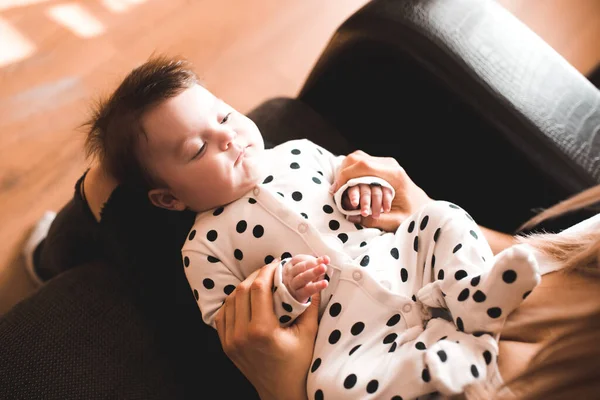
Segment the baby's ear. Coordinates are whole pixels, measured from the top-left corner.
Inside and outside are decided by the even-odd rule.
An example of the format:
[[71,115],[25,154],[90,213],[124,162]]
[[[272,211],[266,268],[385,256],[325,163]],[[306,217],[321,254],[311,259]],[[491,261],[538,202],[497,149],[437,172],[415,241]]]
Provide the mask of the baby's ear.
[[172,194],[170,190],[162,188],[164,189],[152,189],[148,191],[148,196],[151,203],[157,207],[164,208],[169,210],[178,211],[182,211],[186,209],[185,204]]

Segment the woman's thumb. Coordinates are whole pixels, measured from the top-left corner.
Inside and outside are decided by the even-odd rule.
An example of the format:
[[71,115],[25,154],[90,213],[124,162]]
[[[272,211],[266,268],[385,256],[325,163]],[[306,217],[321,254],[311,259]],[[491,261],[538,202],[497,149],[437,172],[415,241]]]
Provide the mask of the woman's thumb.
[[321,294],[320,292],[311,296],[311,303],[307,309],[297,318],[296,323],[303,326],[314,329],[315,333],[317,329],[318,323],[318,317],[320,301]]

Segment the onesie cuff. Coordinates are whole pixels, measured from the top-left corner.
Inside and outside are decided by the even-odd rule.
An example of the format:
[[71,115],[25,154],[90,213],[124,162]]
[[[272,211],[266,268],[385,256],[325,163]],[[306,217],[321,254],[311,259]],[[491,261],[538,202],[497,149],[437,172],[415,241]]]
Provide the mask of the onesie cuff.
[[[346,210],[342,208],[342,196],[346,189],[350,187],[355,186],[359,184],[378,185],[383,186],[389,188],[392,192],[392,198],[396,197],[395,196],[395,192],[393,187],[385,180],[381,178],[373,176],[367,176],[363,177],[355,178],[349,180],[342,186],[338,189],[334,195],[335,204],[339,211],[345,215],[350,216],[357,215],[361,215],[361,209],[353,210]],[[372,213],[371,209],[367,210],[370,216]]]
[[305,303],[298,302],[291,294],[283,283],[282,275],[283,265],[291,260],[291,258],[286,258],[279,263],[274,276],[273,296],[274,304],[274,309],[281,325],[284,327],[291,325],[294,320],[306,310],[311,303],[311,300]]

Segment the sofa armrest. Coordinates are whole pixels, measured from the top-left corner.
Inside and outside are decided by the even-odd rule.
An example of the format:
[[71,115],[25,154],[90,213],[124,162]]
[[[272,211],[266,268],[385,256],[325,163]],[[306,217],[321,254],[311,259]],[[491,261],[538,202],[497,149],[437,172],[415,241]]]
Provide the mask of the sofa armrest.
[[[468,146],[481,154],[471,159],[473,167],[488,171],[493,168],[505,169],[502,174],[471,174],[471,183],[490,181],[531,200],[513,208],[515,218],[503,224],[500,219],[496,220],[505,230],[511,230],[533,214],[536,208],[544,207],[600,182],[600,92],[579,72],[524,24],[493,0],[372,0],[340,26],[320,57],[299,94],[299,98],[327,117],[354,146],[385,154],[373,141],[388,142],[392,135],[401,136],[400,144],[412,148],[424,144],[438,144],[445,149],[426,151],[441,161],[437,167],[446,169],[456,160],[444,153],[454,152],[458,159],[470,154],[457,148]],[[399,150],[393,155],[416,171],[424,165],[412,160],[410,153]],[[385,112],[388,118],[402,119],[402,130],[377,122]],[[503,200],[498,205],[510,200],[497,191],[487,188],[483,194]],[[408,135],[426,136],[426,143]],[[423,175],[425,187],[432,176],[416,172]],[[449,167],[454,173],[465,171],[465,164],[460,169]],[[447,199],[450,188],[439,194]],[[441,136],[452,135],[453,141]]]

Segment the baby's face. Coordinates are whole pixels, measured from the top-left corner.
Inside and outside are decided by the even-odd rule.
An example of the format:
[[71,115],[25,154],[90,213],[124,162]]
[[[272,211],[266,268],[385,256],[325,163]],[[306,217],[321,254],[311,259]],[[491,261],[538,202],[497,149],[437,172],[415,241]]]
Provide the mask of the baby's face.
[[199,85],[195,85],[176,96],[165,101],[145,114],[142,118],[141,123],[147,138],[141,137],[139,146],[140,156],[153,175],[164,183],[167,203],[170,195],[177,201],[195,211],[203,211],[226,204],[240,197],[253,187],[260,180],[259,163],[264,147],[264,141],[255,123],[213,95],[210,91]]

